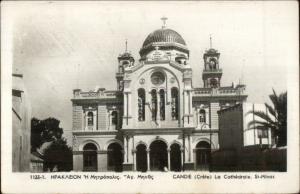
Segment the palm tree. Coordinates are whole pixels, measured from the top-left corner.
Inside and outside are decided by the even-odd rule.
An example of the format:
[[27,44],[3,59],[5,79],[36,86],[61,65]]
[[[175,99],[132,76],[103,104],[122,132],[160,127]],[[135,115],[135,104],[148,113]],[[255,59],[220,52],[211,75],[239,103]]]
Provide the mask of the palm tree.
[[273,88],[273,94],[269,95],[269,97],[273,105],[272,106],[266,103],[265,102],[266,109],[267,107],[267,112],[253,110],[255,111],[249,111],[249,113],[252,113],[262,119],[263,120],[255,120],[250,122],[249,125],[254,127],[258,129],[265,130],[271,129],[272,135],[276,140],[275,144],[276,142],[277,147],[286,146],[287,142],[287,92],[283,92],[278,96],[274,90]]

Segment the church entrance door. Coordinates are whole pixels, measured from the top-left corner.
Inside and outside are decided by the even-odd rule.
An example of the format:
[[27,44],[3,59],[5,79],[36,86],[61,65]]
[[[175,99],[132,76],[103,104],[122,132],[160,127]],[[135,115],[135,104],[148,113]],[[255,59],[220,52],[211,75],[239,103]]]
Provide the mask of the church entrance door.
[[153,171],[164,171],[164,169],[168,167],[168,160],[167,147],[166,143],[160,140],[155,140],[157,141],[152,142],[150,146],[150,169]]
[[210,158],[211,151],[210,144],[204,141],[200,141],[196,146],[196,170],[209,170]]
[[140,144],[137,146],[136,159],[137,167],[137,171],[146,172],[147,170],[147,157],[146,146],[144,144]]
[[109,145],[107,150],[108,152],[108,166],[107,164],[108,171],[113,171],[120,172],[124,169],[122,169],[123,158],[122,147],[117,143],[113,143]]
[[97,171],[97,148],[94,144],[90,143],[87,143],[83,148],[83,171]]
[[182,167],[181,162],[181,154],[180,145],[179,145],[175,143],[171,145],[170,156],[171,167],[171,171],[181,171]]

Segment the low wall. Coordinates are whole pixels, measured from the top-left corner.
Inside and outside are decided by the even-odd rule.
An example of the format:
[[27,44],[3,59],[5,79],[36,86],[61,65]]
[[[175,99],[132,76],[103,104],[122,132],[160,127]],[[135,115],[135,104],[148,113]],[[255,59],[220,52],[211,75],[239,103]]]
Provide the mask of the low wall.
[[248,147],[238,152],[234,150],[220,150],[212,153],[211,167],[210,171],[279,171],[286,172],[286,164],[287,152],[286,148],[277,148],[267,149],[269,148],[264,149],[257,147]]
[[235,150],[217,150],[219,151],[212,152],[211,159],[210,171],[235,171],[237,168],[237,154]]

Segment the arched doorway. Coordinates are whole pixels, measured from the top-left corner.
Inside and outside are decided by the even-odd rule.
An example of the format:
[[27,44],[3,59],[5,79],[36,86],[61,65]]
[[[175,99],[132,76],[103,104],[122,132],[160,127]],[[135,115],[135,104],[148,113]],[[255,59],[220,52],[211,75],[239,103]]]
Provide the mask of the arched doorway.
[[136,153],[136,161],[137,167],[136,165],[137,171],[146,172],[147,170],[147,157],[146,146],[143,144],[139,144],[136,148],[137,152]]
[[107,152],[108,150],[108,166],[107,164],[108,171],[111,171],[120,172],[124,169],[122,169],[123,160],[123,156],[122,147],[117,143],[111,143],[108,147]]
[[172,144],[170,148],[171,148],[170,153],[170,158],[171,166],[170,164],[171,171],[181,171],[182,167],[181,160],[181,154],[180,145],[176,143],[175,143],[173,144]]
[[209,170],[210,159],[211,151],[211,147],[209,143],[204,141],[200,141],[196,146],[196,169],[199,170]]
[[152,142],[150,146],[150,169],[153,171],[164,171],[165,166],[167,169],[168,165],[168,160],[167,147],[166,143],[160,140],[155,140],[157,141]]
[[86,171],[97,171],[97,147],[92,143],[87,143],[83,148],[83,170]]

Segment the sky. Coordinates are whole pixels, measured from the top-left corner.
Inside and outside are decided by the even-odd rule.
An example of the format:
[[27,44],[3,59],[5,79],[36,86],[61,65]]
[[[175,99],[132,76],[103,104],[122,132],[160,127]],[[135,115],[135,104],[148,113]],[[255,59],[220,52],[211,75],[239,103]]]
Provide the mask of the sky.
[[287,67],[298,62],[297,54],[298,46],[298,24],[297,1],[287,1],[256,1],[239,2],[233,1],[199,2],[173,2],[169,1],[161,2],[139,2],[135,1],[117,2],[94,2],[67,1],[63,2],[6,2],[2,7],[2,14],[11,25],[12,43],[12,63],[13,72],[23,74],[24,82],[31,100],[32,116],[41,119],[52,117],[59,119],[66,137],[70,137],[72,126],[72,106],[71,101],[73,89],[92,90],[98,86],[110,89],[116,89],[115,73],[118,65],[117,56],[125,50],[125,40],[128,39],[128,48],[138,62],[139,56],[138,52],[148,34],[162,26],[160,18],[164,16],[168,17],[167,27],[177,31],[184,39],[190,52],[190,64],[193,70],[193,87],[202,87],[203,54],[210,44],[209,37],[212,36],[212,46],[220,52],[220,66],[223,70],[221,85],[226,86],[239,82],[245,84],[249,102],[263,103],[269,102],[268,95],[272,93],[272,87],[279,93],[287,90]]

